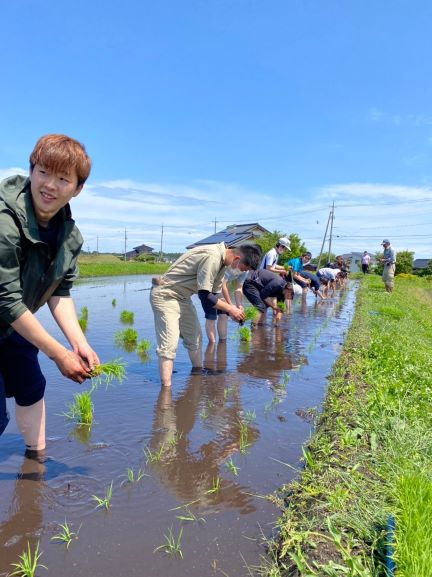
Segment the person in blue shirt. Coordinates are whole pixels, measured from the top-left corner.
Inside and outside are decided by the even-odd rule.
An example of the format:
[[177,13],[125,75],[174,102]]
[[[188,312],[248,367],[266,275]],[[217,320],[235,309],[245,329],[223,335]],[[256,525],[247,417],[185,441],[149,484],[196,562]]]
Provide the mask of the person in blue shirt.
[[293,276],[293,280],[303,288],[303,294],[306,294],[308,288],[311,288],[315,296],[321,299],[325,298],[320,291],[320,283],[317,277],[309,271],[303,270],[304,265],[310,262],[312,256],[310,252],[306,252],[300,257],[298,257],[288,260],[287,264],[290,268]]

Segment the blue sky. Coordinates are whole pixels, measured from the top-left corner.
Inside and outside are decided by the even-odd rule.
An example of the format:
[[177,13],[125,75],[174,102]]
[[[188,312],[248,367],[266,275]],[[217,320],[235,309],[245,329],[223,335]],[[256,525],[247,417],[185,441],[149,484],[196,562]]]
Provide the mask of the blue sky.
[[315,254],[320,248],[331,202],[336,202],[334,250],[339,253],[366,249],[374,253],[385,236],[391,239],[394,248],[414,250],[416,257],[432,257],[431,235],[432,211],[432,79],[430,75],[432,3],[420,0],[160,0],[90,1],[4,0],[0,2],[2,29],[0,112],[0,177],[27,169],[29,153],[38,137],[48,132],[67,133],[83,142],[93,160],[93,172],[83,192],[73,203],[74,216],[85,238],[85,248],[122,252],[126,227],[128,249],[144,242],[159,251],[163,223],[165,251],[182,251],[187,244],[206,236],[228,224],[258,222],[269,229],[299,234]]

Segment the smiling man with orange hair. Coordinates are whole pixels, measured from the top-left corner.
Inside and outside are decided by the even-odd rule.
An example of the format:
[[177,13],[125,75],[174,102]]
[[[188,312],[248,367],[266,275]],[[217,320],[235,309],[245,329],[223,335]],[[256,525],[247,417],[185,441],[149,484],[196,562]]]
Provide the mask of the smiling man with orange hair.
[[[91,162],[82,144],[68,136],[52,134],[40,138],[30,156],[30,178],[19,175],[9,177],[0,183],[0,434],[5,430],[9,420],[6,404],[6,397],[14,397],[17,424],[24,438],[28,454],[37,454],[45,448],[45,416],[44,393],[46,382],[40,368],[37,356],[40,349],[54,361],[62,374],[74,381],[82,383],[94,366],[99,363],[98,357],[89,345],[79,325],[70,292],[76,273],[76,263],[83,240],[71,216],[69,201],[80,193],[90,172]],[[49,334],[34,316],[34,312],[47,303],[54,318],[70,344],[71,350],[66,348]]]

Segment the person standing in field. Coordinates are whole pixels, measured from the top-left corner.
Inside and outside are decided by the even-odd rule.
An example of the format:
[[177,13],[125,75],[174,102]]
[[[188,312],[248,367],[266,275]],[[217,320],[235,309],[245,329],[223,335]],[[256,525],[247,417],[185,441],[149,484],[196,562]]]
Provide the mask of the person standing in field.
[[[62,375],[81,384],[100,360],[89,345],[79,325],[70,292],[76,273],[76,264],[83,240],[71,216],[69,201],[80,193],[90,172],[91,162],[82,144],[67,136],[52,134],[40,138],[30,156],[30,178],[19,175],[12,176],[0,182],[0,317],[0,436],[10,420],[6,405],[6,397],[14,397],[16,420],[26,445],[26,454],[34,456],[45,449],[45,413],[44,394],[46,382],[38,363],[38,351],[42,351],[55,362]],[[47,302],[51,313],[72,348],[66,348],[48,333],[33,314]]]
[[380,261],[384,266],[382,276],[383,281],[385,286],[385,291],[389,293],[393,292],[395,271],[396,259],[396,254],[395,250],[391,246],[391,242],[387,239],[382,240],[382,246],[384,247],[384,251],[383,256]]
[[361,265],[363,274],[367,274],[369,271],[369,267],[371,259],[371,258],[367,251],[364,251],[364,252],[361,258]]
[[192,294],[197,294],[205,311],[209,308],[225,311],[235,321],[240,322],[244,320],[244,313],[242,308],[224,301],[221,293],[222,283],[227,268],[243,272],[258,267],[261,257],[261,249],[256,245],[245,245],[229,248],[223,243],[193,247],[177,259],[164,275],[153,279],[153,285],[150,295],[150,301],[154,314],[160,377],[163,386],[171,386],[173,366],[179,339],[181,337],[192,364],[192,372],[202,373],[202,342],[201,329],[196,310],[191,300]]

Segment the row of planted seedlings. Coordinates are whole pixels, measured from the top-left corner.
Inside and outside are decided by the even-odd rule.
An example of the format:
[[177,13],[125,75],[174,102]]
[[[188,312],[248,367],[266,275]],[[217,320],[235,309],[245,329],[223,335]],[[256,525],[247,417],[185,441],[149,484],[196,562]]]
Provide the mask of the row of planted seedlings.
[[[107,389],[114,381],[122,382],[126,376],[125,363],[119,359],[97,365],[90,373],[91,385],[89,390],[75,394],[73,402],[68,405],[67,411],[62,414],[69,419],[75,421],[79,427],[90,430],[94,417],[94,407],[92,399],[92,395],[102,383]],[[47,568],[39,562],[42,555],[38,541],[33,551],[28,541],[26,550],[19,556],[19,560],[12,564],[13,571],[8,576],[27,577],[33,577],[38,567]],[[115,335],[115,344],[127,352],[136,351],[141,360],[145,361],[149,359],[149,353],[151,346],[150,341],[146,340],[138,341],[138,332],[131,328],[118,331]],[[64,544],[68,548],[73,541],[77,539],[81,526],[75,531],[65,518],[65,522],[58,525],[58,532],[50,539]],[[113,482],[105,488],[103,496],[93,495],[92,499],[96,504],[95,508],[109,509],[111,505]],[[141,480],[145,475],[142,469],[135,470],[128,468],[121,484],[130,483],[135,483]],[[78,320],[83,333],[87,331],[89,311],[87,306],[82,306]],[[134,312],[123,310],[120,314],[120,322],[131,326],[134,322]],[[116,299],[112,299],[112,306],[116,307]]]
[[[198,500],[183,504],[169,510],[175,512],[175,517],[181,524],[176,533],[172,525],[164,535],[164,541],[154,548],[154,553],[161,552],[183,559],[182,540],[184,524],[193,522],[205,525],[207,519],[194,513],[192,507]],[[8,576],[29,577],[34,577],[37,569],[41,567],[47,569],[40,561],[43,553],[40,549],[40,542],[37,542],[33,551],[28,541],[26,550],[19,557],[19,561],[12,563],[13,570]],[[146,466],[161,462],[165,456],[169,457],[170,449],[176,445],[182,437],[182,432],[177,432],[169,439],[153,450],[148,446],[143,449]],[[257,418],[254,409],[243,413],[238,422],[239,430],[238,452],[244,455],[252,445],[249,426]],[[68,549],[73,542],[79,538],[79,534],[82,524],[76,529],[65,519],[64,523],[60,523],[56,534],[51,537],[52,541],[62,544]],[[103,495],[93,495],[92,499],[95,503],[95,509],[110,511],[113,497],[114,481],[105,487]],[[151,476],[141,467],[137,469],[128,468],[122,478],[119,487],[136,484],[144,478]],[[222,479],[219,475],[212,479],[210,487],[204,493],[209,495],[218,493],[223,490]],[[103,368],[97,378],[101,375],[106,375],[105,381],[111,382],[113,378],[123,378],[125,373]],[[231,456],[224,462],[224,468],[237,477],[240,469]],[[230,389],[226,387],[226,399],[230,393]],[[111,364],[106,363],[105,368]]]
[[[93,405],[91,396],[100,384],[111,385],[114,379],[121,383],[126,375],[125,364],[119,359],[96,366],[92,374],[92,384],[90,390],[75,395],[74,400],[64,415],[77,422],[79,426],[91,427],[93,420]],[[182,523],[176,533],[172,525],[164,535],[164,542],[154,548],[154,552],[162,552],[184,558],[181,546],[184,523],[192,522],[205,523],[205,518],[197,516],[191,508],[197,501],[176,506],[172,511],[178,513],[174,517]],[[37,567],[46,567],[39,562],[41,558],[40,544],[38,541],[33,551],[27,542],[27,549],[19,557],[19,561],[12,564],[14,569],[10,576],[34,577]],[[115,333],[115,344],[127,352],[135,351],[141,356],[147,357],[150,346],[150,341],[138,341],[138,333],[131,327]],[[238,451],[241,455],[247,454],[253,443],[250,426],[256,419],[255,409],[243,413],[238,421],[239,434]],[[172,438],[153,450],[149,447],[143,448],[146,466],[157,463],[170,453],[169,449],[175,446],[182,437],[182,433],[175,433]],[[76,531],[66,520],[58,526],[58,531],[50,540],[61,543],[67,548],[77,539],[82,525]],[[105,487],[103,495],[93,495],[92,499],[95,503],[95,509],[110,510],[113,495],[114,481]],[[137,469],[127,468],[119,487],[136,484],[150,475],[141,467]],[[265,407],[265,412],[281,401],[281,393],[285,391],[288,381],[288,374],[284,372],[280,383],[274,386],[274,399],[270,405]],[[240,468],[231,455],[224,463],[225,470],[238,477]],[[219,493],[223,488],[221,475],[217,475],[205,493],[210,494]],[[258,311],[254,306],[245,308],[245,320],[254,323],[258,315]],[[134,314],[128,311],[121,311],[120,321],[125,324],[134,324]],[[87,328],[88,312],[87,307],[82,307],[79,322],[84,332]],[[250,342],[251,329],[243,325],[239,330],[241,341]],[[201,420],[206,420],[213,405],[212,401],[208,401],[200,413]],[[233,389],[227,386],[224,390],[224,400],[228,399]],[[114,299],[112,303],[113,307],[117,304]]]

